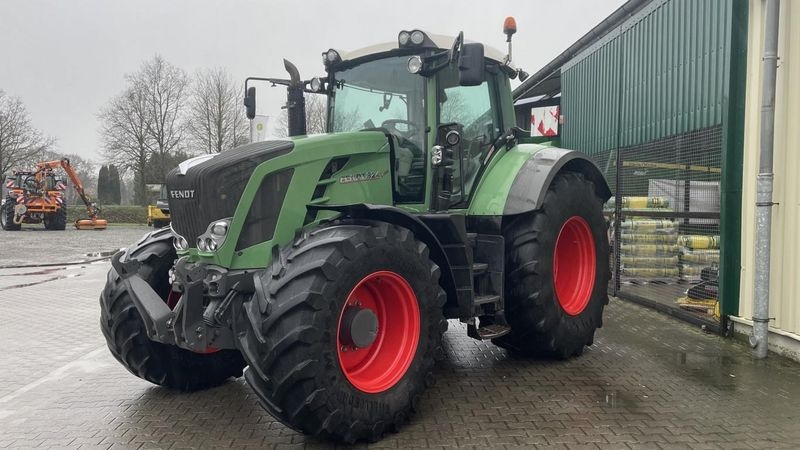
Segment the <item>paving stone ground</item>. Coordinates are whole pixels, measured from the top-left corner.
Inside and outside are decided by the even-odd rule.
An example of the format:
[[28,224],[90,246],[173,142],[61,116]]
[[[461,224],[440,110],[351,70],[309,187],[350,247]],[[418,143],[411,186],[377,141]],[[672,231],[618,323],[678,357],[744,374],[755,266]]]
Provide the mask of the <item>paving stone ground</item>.
[[[515,357],[487,342],[479,342],[466,337],[466,328],[453,321],[445,337],[447,356],[436,368],[437,384],[426,392],[417,413],[406,428],[371,446],[378,448],[689,448],[800,448],[800,365],[773,355],[765,361],[752,361],[745,345],[702,332],[698,328],[621,300],[612,300],[594,344],[582,357],[567,361],[534,360]],[[51,267],[43,274],[35,269],[0,269],[0,419],[0,448],[329,448],[328,443],[304,436],[278,423],[262,410],[245,382],[240,379],[201,393],[180,394],[150,385],[128,373],[109,355],[98,327],[99,310],[97,298],[109,266],[108,262]]]

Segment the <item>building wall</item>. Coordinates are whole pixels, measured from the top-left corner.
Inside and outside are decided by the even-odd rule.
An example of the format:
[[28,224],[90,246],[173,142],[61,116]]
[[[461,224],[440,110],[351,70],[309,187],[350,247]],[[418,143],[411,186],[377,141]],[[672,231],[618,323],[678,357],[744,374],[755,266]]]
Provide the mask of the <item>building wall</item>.
[[[770,302],[770,317],[774,317],[773,328],[791,333],[800,339],[800,2],[793,0],[783,0],[781,6],[778,77],[777,82],[774,151],[774,202],[780,203],[773,207]],[[741,267],[741,279],[739,316],[744,319],[752,318],[754,300],[753,287],[756,176],[758,172],[759,153],[762,58],[764,41],[764,21],[766,9],[764,0],[751,0],[749,6],[749,27],[744,148]]]
[[[649,211],[639,217],[665,218],[675,223],[679,234],[720,237],[719,295],[722,316],[738,313],[740,253],[740,190],[744,90],[747,0],[652,0],[644,7],[564,64],[561,69],[561,111],[564,123],[560,130],[561,146],[589,153],[603,172],[617,196],[650,196],[652,181],[677,180],[690,188],[699,183],[713,183],[718,191],[703,196],[703,204],[715,207],[691,206],[692,193],[682,193],[683,201],[670,204],[667,211]],[[621,283],[615,294],[646,297],[674,310],[688,286],[673,281],[697,283],[690,265],[681,260],[673,272],[663,272],[664,287],[637,291],[631,283]],[[645,282],[655,278],[639,275]]]
[[732,1],[727,0],[654,0],[646,7],[562,67],[562,113],[565,118],[562,136],[564,147],[580,149],[592,154],[618,147],[626,147],[721,124],[725,115],[724,102],[728,92],[727,73],[730,57]]

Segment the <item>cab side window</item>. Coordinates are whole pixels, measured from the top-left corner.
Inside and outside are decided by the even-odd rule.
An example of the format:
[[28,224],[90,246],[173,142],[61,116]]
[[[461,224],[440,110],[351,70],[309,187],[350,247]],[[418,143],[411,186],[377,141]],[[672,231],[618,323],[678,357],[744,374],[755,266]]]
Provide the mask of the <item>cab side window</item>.
[[[462,139],[462,154],[460,160],[455,161],[453,190],[450,204],[454,205],[467,200],[475,182],[480,168],[487,155],[492,144],[501,133],[499,120],[495,114],[500,109],[494,105],[495,99],[491,87],[492,78],[490,76],[487,81],[478,86],[459,86],[456,80],[440,79],[439,100],[439,123],[458,123],[463,126]],[[450,85],[449,81],[455,82]]]

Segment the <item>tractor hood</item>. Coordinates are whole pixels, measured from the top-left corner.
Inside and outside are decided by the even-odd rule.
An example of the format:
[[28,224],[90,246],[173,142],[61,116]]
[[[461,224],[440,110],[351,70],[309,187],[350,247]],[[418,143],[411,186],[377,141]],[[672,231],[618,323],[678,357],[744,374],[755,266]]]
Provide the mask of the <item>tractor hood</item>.
[[[302,189],[295,190],[298,194],[307,188],[313,191],[323,168],[330,159],[340,155],[388,151],[388,141],[383,133],[375,131],[355,132],[301,136],[280,140],[259,142],[238,147],[213,156],[208,155],[191,159],[183,163],[169,173],[166,178],[167,194],[173,229],[193,246],[198,236],[202,235],[212,221],[237,216],[237,206],[244,202],[242,214],[246,214],[264,179],[270,174],[290,168],[294,170],[294,176],[300,178]],[[303,204],[292,204],[291,208],[305,208],[306,203],[312,199],[301,197]],[[281,209],[281,205],[270,205],[270,208]]]
[[295,145],[290,141],[269,141],[244,145],[219,154],[211,158],[202,157],[188,161],[171,171],[166,178],[168,200],[173,229],[193,244],[198,236],[203,233],[211,221],[232,216],[254,169],[260,164],[270,159],[289,153]]

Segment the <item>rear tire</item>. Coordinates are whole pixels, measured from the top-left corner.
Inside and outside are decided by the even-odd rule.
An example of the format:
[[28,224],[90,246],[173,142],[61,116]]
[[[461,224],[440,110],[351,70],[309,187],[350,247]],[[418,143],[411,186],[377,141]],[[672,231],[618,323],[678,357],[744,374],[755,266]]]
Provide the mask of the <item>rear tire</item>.
[[582,354],[585,345],[592,345],[595,330],[602,326],[602,311],[608,302],[607,285],[610,277],[608,244],[602,207],[603,201],[595,194],[594,184],[584,179],[581,174],[568,172],[558,175],[549,188],[541,209],[515,218],[505,229],[506,255],[505,295],[507,319],[512,328],[510,333],[493,341],[499,346],[521,354],[565,358]]
[[[427,246],[416,239],[409,230],[384,223],[336,223],[301,237],[276,258],[261,278],[262,292],[243,304],[236,323],[245,325],[246,330],[238,330],[241,351],[250,364],[244,375],[266,410],[286,425],[303,433],[352,443],[359,440],[377,441],[388,431],[396,431],[414,410],[423,390],[432,384],[435,355],[441,351],[441,336],[447,326],[442,311],[446,296],[439,284],[439,267],[429,259]],[[368,309],[377,317],[373,340],[362,346],[357,345],[354,311],[360,313]]]
[[[101,316],[101,328],[113,356],[131,373],[154,384],[183,391],[196,391],[220,385],[229,378],[241,376],[245,363],[237,350],[220,350],[214,353],[200,354],[182,348],[153,341],[148,338],[144,323],[129,295],[120,282],[120,277],[113,268],[109,271],[106,285],[100,296]],[[132,257],[140,259],[139,275],[165,299],[171,289],[168,279],[168,272],[177,257],[168,239],[158,239],[165,233],[150,237],[131,252]]]
[[67,215],[66,206],[62,206],[57,212],[49,215],[45,216],[44,221],[44,225],[47,230],[53,230],[62,231],[66,229]]
[[21,224],[16,224],[13,222],[14,216],[14,209],[15,201],[11,198],[7,198],[6,201],[0,210],[0,224],[4,230],[9,231],[17,231],[21,229]]

